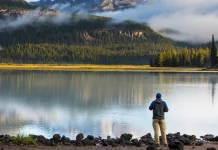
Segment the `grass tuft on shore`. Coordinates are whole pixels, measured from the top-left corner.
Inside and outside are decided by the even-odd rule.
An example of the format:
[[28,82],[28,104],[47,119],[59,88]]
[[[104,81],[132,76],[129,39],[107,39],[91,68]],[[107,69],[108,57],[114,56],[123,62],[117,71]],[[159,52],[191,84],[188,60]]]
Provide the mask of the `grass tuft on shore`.
[[201,68],[183,67],[151,67],[148,65],[111,65],[91,64],[15,64],[11,63],[6,64],[4,63],[0,63],[0,70],[41,70],[60,71],[106,71],[127,72],[125,71],[132,72],[217,72],[217,70],[213,71],[214,70],[201,70],[205,68]]
[[30,145],[37,145],[37,139],[32,137],[32,136],[29,135],[27,136],[17,134],[19,135],[10,137],[10,139],[14,144],[18,144],[19,146],[19,144]]

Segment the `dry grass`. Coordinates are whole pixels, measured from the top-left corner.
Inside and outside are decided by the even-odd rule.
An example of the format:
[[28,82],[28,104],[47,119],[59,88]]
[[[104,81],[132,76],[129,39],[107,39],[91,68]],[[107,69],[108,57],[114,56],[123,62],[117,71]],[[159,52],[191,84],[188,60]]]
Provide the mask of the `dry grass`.
[[19,144],[32,145],[37,145],[37,139],[36,139],[29,135],[30,136],[18,135],[16,136],[14,136],[10,137],[10,139],[14,144],[18,144],[19,146]]
[[[40,64],[0,64],[0,69],[9,70],[54,70],[73,71],[118,71],[145,72],[208,72],[208,70],[204,70],[201,68],[175,67],[151,67],[148,65],[104,65],[84,64]],[[217,72],[217,70],[209,70],[211,72]]]

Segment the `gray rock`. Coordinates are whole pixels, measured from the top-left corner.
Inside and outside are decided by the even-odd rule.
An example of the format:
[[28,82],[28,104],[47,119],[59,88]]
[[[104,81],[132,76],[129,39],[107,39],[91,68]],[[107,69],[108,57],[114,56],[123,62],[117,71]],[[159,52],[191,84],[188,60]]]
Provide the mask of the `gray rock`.
[[52,137],[50,140],[50,145],[53,146],[57,146],[57,142],[55,142],[55,141]]
[[206,150],[217,150],[213,147],[209,147],[211,148],[207,148]]
[[61,138],[62,143],[65,145],[69,145],[70,143],[70,138],[67,137],[63,135]]
[[110,140],[112,138],[109,136],[107,136],[107,140]]
[[199,136],[204,140],[209,141],[209,140],[214,138],[214,135],[210,134],[206,134],[205,136]]
[[3,143],[4,142],[5,143],[9,143],[10,141],[10,135],[7,135],[7,133],[4,137]]
[[102,140],[102,145],[105,146],[109,146],[109,144],[107,140]]
[[126,142],[131,140],[133,136],[132,134],[122,134],[120,138],[122,140],[120,141],[125,141]]
[[131,141],[133,144],[133,145],[137,146],[139,142],[139,140],[135,138],[136,139],[132,139]]
[[157,149],[154,145],[152,146],[149,145],[146,149],[147,150],[157,150]]
[[151,140],[152,138],[151,134],[149,133],[141,137],[141,139],[146,140]]
[[87,139],[92,141],[93,139],[94,141],[94,136],[90,135],[89,136],[88,134]]
[[61,142],[61,136],[59,134],[55,134],[54,136],[53,134],[53,139],[55,143],[57,143]]
[[42,135],[39,135],[37,138],[38,142],[42,143],[43,144],[47,144],[45,143],[49,140],[47,139]]
[[189,140],[192,142],[196,141],[196,139],[197,139],[195,135],[191,135],[190,137],[189,135]]
[[184,147],[183,143],[177,140],[173,141],[171,141],[168,143],[168,147],[171,149],[175,149],[182,150],[184,149]]
[[218,141],[218,136],[215,137],[211,139],[208,140],[210,141]]
[[82,133],[80,133],[76,136],[76,140],[80,141],[83,140],[84,137]]
[[185,145],[190,145],[191,143],[189,139],[183,136],[179,136],[181,137],[177,137],[179,138],[177,139]]

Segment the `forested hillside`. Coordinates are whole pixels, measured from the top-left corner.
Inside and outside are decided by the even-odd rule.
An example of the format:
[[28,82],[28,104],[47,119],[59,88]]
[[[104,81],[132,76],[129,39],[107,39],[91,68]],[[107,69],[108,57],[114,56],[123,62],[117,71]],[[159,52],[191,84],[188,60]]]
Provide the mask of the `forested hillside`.
[[[56,24],[49,21],[43,22],[38,22],[11,30],[11,29],[5,28],[0,34],[0,45],[6,50],[2,52],[2,62],[20,62],[24,63],[28,62],[33,63],[44,62],[52,62],[56,63],[60,62],[75,63],[86,63],[123,64],[121,63],[130,64],[141,64],[148,63],[148,56],[156,54],[164,50],[174,48],[174,44],[172,40],[163,37],[144,24],[128,21],[120,23],[111,23],[111,18],[92,16],[91,15],[84,19],[80,18],[79,16],[73,15],[68,22]],[[54,55],[58,55],[58,58]]]

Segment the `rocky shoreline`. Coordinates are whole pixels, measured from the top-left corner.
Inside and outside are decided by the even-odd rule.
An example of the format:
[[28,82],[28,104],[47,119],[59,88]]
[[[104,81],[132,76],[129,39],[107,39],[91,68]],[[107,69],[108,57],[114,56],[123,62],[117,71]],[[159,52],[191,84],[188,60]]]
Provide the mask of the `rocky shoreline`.
[[[66,149],[66,147],[74,147],[74,149],[85,147],[100,147],[104,150],[104,147],[110,148],[114,148],[119,147],[119,149],[122,147],[127,147],[133,149],[140,147],[147,150],[156,150],[160,147],[156,147],[152,135],[149,133],[145,135],[138,139],[136,138],[133,139],[133,134],[123,134],[118,138],[112,138],[109,136],[105,139],[99,137],[95,137],[89,134],[86,138],[82,133],[78,133],[75,140],[71,140],[71,139],[63,135],[56,134],[51,138],[46,138],[42,135],[29,135],[27,138],[23,137],[16,137],[8,135],[0,135],[0,146],[4,146],[0,149],[11,149],[7,147],[13,146],[11,147],[27,146],[23,149],[29,149],[28,146],[37,147],[41,147],[43,150],[45,146],[47,150],[48,147],[58,147],[62,146],[61,150],[62,149]],[[179,132],[174,134],[167,134],[168,146],[166,147],[160,146],[161,149],[174,149],[183,150],[185,146],[189,146],[193,149],[195,149],[211,142],[217,142],[209,147],[204,148],[210,150],[216,150],[218,141],[218,136],[216,136],[209,134],[202,136],[198,139],[195,135],[191,135],[183,134],[182,136]],[[162,139],[160,136],[160,141],[162,145]],[[33,142],[29,142],[32,140]]]

